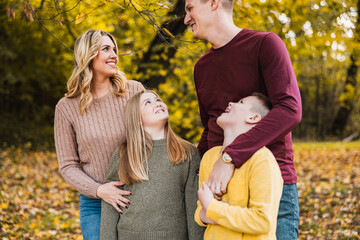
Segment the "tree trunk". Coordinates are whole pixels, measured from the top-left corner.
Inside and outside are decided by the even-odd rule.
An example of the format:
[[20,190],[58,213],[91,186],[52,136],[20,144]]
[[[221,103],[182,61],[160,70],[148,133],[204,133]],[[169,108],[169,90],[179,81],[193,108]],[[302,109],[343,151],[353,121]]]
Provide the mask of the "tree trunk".
[[[340,107],[338,111],[332,126],[331,130],[331,134],[335,136],[342,137],[345,128],[351,112],[353,108],[353,103],[356,97],[356,94],[352,94],[352,89],[356,89],[357,81],[358,65],[357,65],[359,58],[358,59],[359,51],[358,47],[355,47],[350,57],[351,63],[348,69],[346,79],[342,96],[344,96],[344,100],[340,103]],[[360,44],[360,0],[357,0],[357,10],[358,14],[355,28],[355,32],[354,41]]]
[[[177,48],[168,45],[165,41],[167,41],[171,44],[173,37],[168,35],[165,31],[161,30],[160,31],[153,40],[148,50],[144,55],[142,59],[137,63],[139,67],[137,72],[142,73],[143,78],[140,79],[147,88],[153,89],[158,87],[161,83],[165,82],[166,78],[169,73],[170,61],[174,56],[177,50]],[[171,20],[162,24],[161,29],[165,28],[170,31],[173,36],[178,36],[184,33],[187,27],[184,23],[185,5],[185,0],[178,0],[172,11],[168,15]]]

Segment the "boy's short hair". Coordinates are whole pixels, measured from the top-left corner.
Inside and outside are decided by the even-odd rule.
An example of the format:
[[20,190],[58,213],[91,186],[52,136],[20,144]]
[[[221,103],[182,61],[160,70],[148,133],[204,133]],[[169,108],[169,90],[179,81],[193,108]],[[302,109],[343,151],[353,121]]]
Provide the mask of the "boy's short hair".
[[261,103],[262,104],[252,106],[252,110],[260,114],[263,119],[272,108],[272,104],[271,102],[267,96],[263,94],[258,92],[255,92],[251,94],[251,96],[255,96]]

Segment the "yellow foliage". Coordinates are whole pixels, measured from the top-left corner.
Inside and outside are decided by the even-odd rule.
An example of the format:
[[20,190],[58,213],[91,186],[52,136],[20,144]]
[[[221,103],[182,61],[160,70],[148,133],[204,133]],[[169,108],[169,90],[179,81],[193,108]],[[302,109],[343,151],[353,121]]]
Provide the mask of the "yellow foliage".
[[0,208],[3,210],[6,210],[8,208],[9,204],[9,202],[4,202],[0,204]]
[[[18,149],[8,149],[0,152],[0,161],[2,165],[0,172],[1,183],[0,190],[0,219],[2,223],[0,234],[0,239],[82,239],[79,221],[79,196],[62,178],[58,172],[56,156],[54,152],[31,152]],[[359,239],[360,225],[359,219],[360,209],[360,157],[359,142],[349,143],[342,143],[338,142],[326,143],[294,143],[295,162],[298,178],[298,185],[300,208],[300,234],[299,239]],[[183,122],[184,126],[191,127],[192,123],[184,116],[185,112],[179,108],[173,111],[172,119],[176,119]],[[194,102],[187,102],[185,108],[190,107]],[[22,173],[17,175],[13,173]]]
[[79,24],[80,23],[84,20],[85,14],[86,13],[81,13],[77,15],[76,14],[75,20],[75,24]]
[[164,31],[172,37],[175,38],[171,32],[166,28],[163,28]]

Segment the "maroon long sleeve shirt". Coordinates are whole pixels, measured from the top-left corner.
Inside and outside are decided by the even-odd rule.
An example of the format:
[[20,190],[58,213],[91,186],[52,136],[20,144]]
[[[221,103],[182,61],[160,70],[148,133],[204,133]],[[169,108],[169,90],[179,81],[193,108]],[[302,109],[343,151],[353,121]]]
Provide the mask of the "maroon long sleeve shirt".
[[202,155],[209,149],[223,144],[223,130],[216,124],[216,120],[224,111],[230,101],[235,102],[255,92],[260,92],[268,96],[274,107],[262,121],[249,131],[237,137],[232,144],[226,147],[225,151],[231,156],[236,167],[240,167],[261,147],[266,146],[272,151],[279,164],[285,184],[295,184],[297,180],[293,159],[293,153],[291,131],[301,121],[301,98],[296,78],[288,52],[282,40],[274,33],[255,31],[243,29],[226,45],[217,49],[212,48],[199,59],[195,66],[194,73],[194,78],[199,104],[201,118],[204,129],[198,148]]

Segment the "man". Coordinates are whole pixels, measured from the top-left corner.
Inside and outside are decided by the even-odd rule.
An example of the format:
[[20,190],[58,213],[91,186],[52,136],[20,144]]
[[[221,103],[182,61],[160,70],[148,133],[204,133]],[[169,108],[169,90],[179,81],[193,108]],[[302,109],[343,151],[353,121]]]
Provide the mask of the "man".
[[254,92],[260,92],[268,96],[273,105],[273,109],[269,113],[258,125],[245,134],[240,135],[229,145],[224,149],[223,154],[216,162],[208,182],[209,187],[215,194],[220,195],[226,192],[226,188],[235,168],[239,168],[259,149],[266,146],[272,151],[280,167],[284,181],[284,185],[279,209],[276,234],[278,239],[296,239],[298,234],[299,208],[296,182],[297,178],[293,161],[293,152],[291,136],[291,131],[301,121],[301,100],[298,86],[288,53],[284,44],[278,36],[272,33],[254,31],[247,29],[241,29],[234,25],[232,16],[233,6],[233,0],[186,0],[185,8],[186,12],[184,23],[190,25],[195,39],[207,40],[213,47],[199,59],[194,68],[194,79],[198,98],[201,117],[204,129],[198,148],[202,155],[212,147],[222,145],[223,139],[223,130],[216,124],[216,120],[226,107],[228,102],[236,102]]

